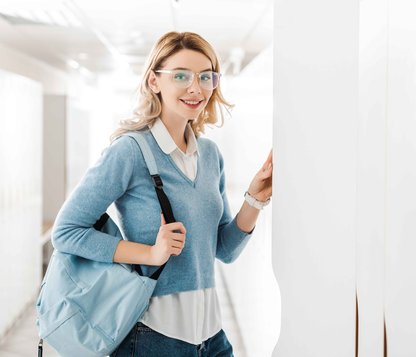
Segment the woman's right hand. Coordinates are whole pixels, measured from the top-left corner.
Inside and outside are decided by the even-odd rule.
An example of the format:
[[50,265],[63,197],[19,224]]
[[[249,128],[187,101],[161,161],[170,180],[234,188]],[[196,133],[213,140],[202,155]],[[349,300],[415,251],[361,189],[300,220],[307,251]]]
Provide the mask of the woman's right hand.
[[161,225],[156,239],[156,243],[150,248],[150,253],[152,264],[159,266],[164,264],[168,260],[171,255],[178,256],[182,251],[184,247],[186,238],[186,230],[182,222],[176,222],[168,224],[167,225],[162,212],[161,217]]

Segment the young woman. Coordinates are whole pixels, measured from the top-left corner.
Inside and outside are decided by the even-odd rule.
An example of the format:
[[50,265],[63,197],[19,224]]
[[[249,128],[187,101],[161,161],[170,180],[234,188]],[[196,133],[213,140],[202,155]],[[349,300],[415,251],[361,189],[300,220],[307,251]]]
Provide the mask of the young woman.
[[[260,209],[269,202],[272,192],[272,153],[268,158],[249,186],[240,210],[234,218],[231,214],[226,194],[223,157],[215,143],[200,136],[206,123],[216,123],[222,115],[222,109],[230,106],[220,92],[220,65],[214,50],[206,40],[194,33],[170,32],[161,37],[152,49],[147,62],[140,90],[138,108],[133,119],[122,121],[121,126],[112,136],[113,140],[100,159],[88,172],[63,206],[57,217],[52,236],[54,247],[61,251],[100,261],[140,264],[144,275],[149,276],[162,264],[169,261],[159,278],[147,311],[111,357],[141,356],[148,357],[233,356],[232,347],[221,327],[221,318],[214,278],[214,258],[227,263],[234,261],[241,252],[253,232]],[[143,132],[154,156],[177,222],[166,224],[142,155],[132,138],[120,134],[138,129]],[[122,240],[92,229],[93,224],[113,201],[120,219],[121,229],[128,240]]]

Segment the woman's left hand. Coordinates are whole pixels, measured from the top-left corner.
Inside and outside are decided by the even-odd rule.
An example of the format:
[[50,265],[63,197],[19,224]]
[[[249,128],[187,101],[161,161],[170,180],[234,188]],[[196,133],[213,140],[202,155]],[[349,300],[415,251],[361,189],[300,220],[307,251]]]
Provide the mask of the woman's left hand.
[[253,179],[248,189],[249,194],[258,200],[263,202],[268,200],[272,195],[272,175],[273,171],[272,154],[272,150],[271,150],[267,159],[260,170],[256,174]]

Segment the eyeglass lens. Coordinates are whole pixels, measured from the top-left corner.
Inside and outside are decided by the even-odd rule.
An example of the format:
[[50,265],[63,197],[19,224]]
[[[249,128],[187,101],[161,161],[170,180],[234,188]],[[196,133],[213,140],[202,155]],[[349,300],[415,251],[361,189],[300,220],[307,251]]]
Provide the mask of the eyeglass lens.
[[[172,79],[175,84],[182,88],[188,88],[192,83],[194,79],[194,74],[192,71],[184,70],[172,70]],[[219,79],[219,74],[216,72],[210,71],[206,71],[198,74],[199,84],[202,88],[209,90],[215,89],[218,85]]]

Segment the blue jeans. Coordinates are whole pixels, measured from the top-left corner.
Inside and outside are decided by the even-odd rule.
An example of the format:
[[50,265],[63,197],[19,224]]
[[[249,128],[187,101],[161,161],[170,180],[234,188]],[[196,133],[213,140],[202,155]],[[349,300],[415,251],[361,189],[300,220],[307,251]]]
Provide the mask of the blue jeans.
[[140,322],[138,322],[128,335],[118,347],[109,357],[233,357],[233,349],[223,330],[221,330],[215,335],[198,345],[191,344],[177,339],[171,338],[157,332]]

